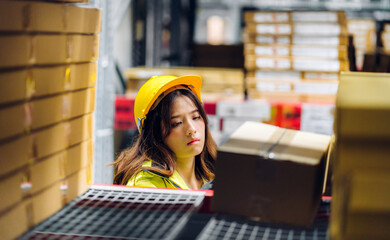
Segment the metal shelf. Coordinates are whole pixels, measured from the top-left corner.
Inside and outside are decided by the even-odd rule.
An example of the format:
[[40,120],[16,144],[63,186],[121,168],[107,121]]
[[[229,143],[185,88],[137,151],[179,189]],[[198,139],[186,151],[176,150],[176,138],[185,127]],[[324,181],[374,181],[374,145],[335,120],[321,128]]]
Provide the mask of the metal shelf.
[[206,193],[202,191],[196,191],[153,189],[133,188],[113,186],[102,186],[96,185],[67,205],[61,210],[23,235],[20,239],[46,239],[54,240],[77,239],[197,239],[276,239],[280,240],[307,239],[327,239],[327,232],[330,202],[322,202],[317,218],[311,228],[300,228],[283,225],[269,224],[229,215],[199,213]]

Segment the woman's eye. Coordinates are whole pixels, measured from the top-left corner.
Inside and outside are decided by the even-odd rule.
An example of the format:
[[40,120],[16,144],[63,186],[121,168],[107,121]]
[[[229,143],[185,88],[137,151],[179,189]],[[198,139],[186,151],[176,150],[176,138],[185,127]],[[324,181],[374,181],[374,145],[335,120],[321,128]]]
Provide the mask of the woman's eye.
[[180,122],[176,122],[171,124],[172,127],[176,127],[182,123]]
[[192,119],[195,120],[201,119],[201,116],[197,116]]

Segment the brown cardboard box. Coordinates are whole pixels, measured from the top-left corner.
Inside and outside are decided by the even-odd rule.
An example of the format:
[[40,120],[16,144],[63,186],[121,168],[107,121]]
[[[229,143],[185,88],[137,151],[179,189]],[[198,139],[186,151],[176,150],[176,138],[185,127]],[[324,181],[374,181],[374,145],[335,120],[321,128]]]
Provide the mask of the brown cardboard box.
[[68,135],[69,145],[70,146],[77,144],[88,139],[92,138],[92,134],[93,122],[92,114],[86,114],[81,117],[74,119],[69,122],[70,124],[70,134]]
[[101,10],[93,8],[84,8],[78,7],[74,5],[67,5],[66,12],[67,16],[66,21],[67,31],[74,33],[82,33],[95,34],[101,32]]
[[390,119],[390,97],[389,99],[390,83],[389,79],[390,74],[386,73],[345,72],[342,72],[336,102],[336,115],[334,129],[339,139],[378,139],[390,141],[390,129],[389,125]]
[[337,173],[343,174],[348,173],[357,169],[390,169],[390,162],[388,161],[390,154],[390,149],[388,146],[390,145],[390,141],[386,141],[382,142],[378,141],[374,142],[367,141],[342,141],[338,140],[333,154],[334,154],[335,174]]
[[34,158],[37,159],[42,158],[63,150],[69,146],[69,137],[71,129],[69,122],[61,122],[49,128],[39,131],[35,132],[32,134],[34,141]]
[[64,122],[62,122],[42,131],[38,131],[33,134],[34,138],[34,150],[35,158],[41,158],[60,151],[65,149],[70,146],[77,144],[88,139],[92,137],[92,113]]
[[270,101],[281,102],[300,102],[301,100],[301,94],[300,94],[293,92],[261,92],[255,89],[248,89],[248,98],[251,99],[266,99]]
[[95,34],[100,32],[101,11],[99,9],[89,8],[84,8],[72,5],[25,1],[0,1],[0,31],[11,32],[39,32],[62,33],[72,33]]
[[23,104],[3,109],[0,109],[0,140],[2,140],[22,133],[29,130],[31,125],[31,111],[28,104]]
[[35,130],[53,124],[91,112],[94,110],[95,96],[95,88],[90,88],[88,89],[72,92],[65,94],[41,99],[7,108],[0,109],[0,127],[5,130],[0,132],[0,140],[28,132],[31,130]]
[[5,212],[0,214],[0,226],[3,226],[0,230],[0,239],[5,240],[9,240],[14,239],[18,237],[26,231],[33,225],[31,217],[32,211],[32,204],[30,199],[27,199],[13,208]]
[[72,35],[72,42],[73,46],[72,50],[71,59],[72,62],[90,62],[95,61],[98,59],[99,51],[99,39],[98,35]]
[[[228,140],[219,147],[212,207],[214,211],[219,212],[241,215],[253,218],[258,218],[262,221],[283,223],[304,226],[310,226],[315,216],[321,197],[324,177],[326,153],[330,140],[330,136],[284,129],[265,124],[253,122],[247,122],[232,134]],[[239,164],[240,170],[236,171]]]
[[88,62],[95,61],[98,57],[98,35],[48,35],[50,34],[32,35],[23,34],[21,35],[10,35],[0,36],[0,51],[2,54],[0,57],[0,68],[6,68],[24,66],[30,66],[36,64],[42,65],[53,64],[60,64],[82,62]]
[[349,66],[348,62],[346,61],[330,59],[306,58],[300,57],[259,57],[255,55],[245,55],[245,67],[250,70],[258,69],[267,70],[289,70],[304,71],[335,72],[344,71],[348,70]]
[[76,117],[85,114],[93,112],[95,108],[95,88],[89,88],[84,90],[72,92],[64,96],[65,104],[66,104],[68,100],[69,106],[68,110],[64,110],[69,112],[65,115],[70,117],[71,118]]
[[57,182],[48,188],[37,194],[32,197],[33,217],[33,222],[35,225],[41,222],[52,215],[63,207],[63,196],[61,188],[61,183]]
[[345,24],[346,19],[345,12],[343,11],[294,11],[292,12],[291,13],[291,18],[293,22],[324,22],[328,23],[333,22],[338,22],[341,24]]
[[60,93],[71,90],[77,90],[85,88],[94,87],[96,84],[96,80],[97,66],[95,61],[90,63],[74,64],[49,67],[35,67],[19,70],[8,71],[0,73],[0,89],[4,90],[0,97],[0,104],[12,103],[17,101],[21,101],[33,97],[38,97]]
[[59,181],[67,176],[74,174],[82,169],[85,169],[92,164],[93,152],[93,147],[92,140],[90,139],[79,144],[51,156],[30,162],[30,166],[25,165],[24,167],[11,175],[0,178],[0,212],[20,202],[22,198],[31,194],[35,194]]
[[66,154],[64,150],[58,153],[46,158],[42,159],[38,161],[30,167],[31,185],[31,194],[34,194],[52,185],[60,180],[60,179],[65,177],[65,164]]
[[77,197],[78,196],[84,193],[88,189],[87,178],[87,168],[84,168],[68,177],[65,181],[67,185],[67,188],[65,196],[65,202],[67,203],[71,201]]
[[91,138],[92,136],[92,114],[88,114],[65,122],[61,122],[48,128],[38,131],[34,131],[32,134],[23,136],[0,144],[0,170],[0,176],[3,176],[24,166],[27,166],[30,160],[42,158],[61,151],[70,146],[74,145]]
[[71,175],[82,169],[86,168],[88,165],[92,164],[93,158],[93,146],[92,139],[89,139],[85,141],[66,150],[66,154],[65,175],[67,176]]
[[[330,224],[330,234],[333,239],[389,239],[390,235],[390,231],[388,227],[390,223],[390,175],[388,170],[379,169],[355,170],[351,173],[343,176],[337,175],[335,179],[335,187],[334,197],[332,200],[332,212]],[[335,200],[335,206],[333,200]]]
[[10,172],[14,171],[28,164],[29,160],[33,158],[33,139],[31,135],[27,135],[19,138],[0,144],[0,176],[3,176]]
[[21,187],[21,183],[22,183],[24,177],[24,173],[22,172],[17,172],[17,173],[11,176],[6,178],[2,178],[0,181],[0,213],[4,212],[4,210],[11,207],[11,206],[16,204],[22,200],[23,194]]
[[282,11],[275,12],[255,11],[248,11],[244,12],[244,21],[247,22],[268,23],[286,23],[290,22],[291,18],[291,13],[289,12],[280,12]]
[[281,57],[289,56],[292,57],[311,57],[321,59],[337,59],[344,60],[348,59],[347,48],[346,46],[316,46],[296,45],[292,45],[284,44],[286,45],[278,44],[258,44],[248,43],[244,45],[244,53],[247,55],[268,56]]

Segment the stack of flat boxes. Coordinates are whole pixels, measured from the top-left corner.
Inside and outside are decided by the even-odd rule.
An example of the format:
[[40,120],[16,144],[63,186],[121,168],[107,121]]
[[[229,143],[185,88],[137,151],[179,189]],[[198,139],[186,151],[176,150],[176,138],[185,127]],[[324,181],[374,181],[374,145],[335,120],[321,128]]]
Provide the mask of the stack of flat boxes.
[[134,68],[127,69],[125,73],[127,80],[127,94],[131,96],[135,96],[141,86],[151,77],[157,75],[172,75],[176,76],[191,75],[198,75],[202,77],[202,98],[210,100],[233,99],[244,99],[244,74],[241,69],[223,68],[214,68],[192,67],[181,67],[159,68],[136,67]]
[[299,12],[274,12],[253,11],[245,13],[244,20],[246,25],[243,36],[244,44],[245,66],[247,70],[246,85],[250,99],[263,98],[270,100],[283,101],[333,103],[337,89],[339,72],[349,69],[347,46],[348,41],[345,16],[344,12]]
[[363,68],[364,60],[364,56],[366,53],[371,54],[375,52],[376,46],[376,23],[374,19],[362,18],[355,19],[348,19],[347,23],[348,33],[353,36],[353,44],[355,48],[356,66],[357,70],[361,71]]
[[339,90],[336,105],[335,134],[336,140],[331,151],[333,166],[332,204],[331,209],[330,234],[332,239],[338,240],[359,239],[390,239],[390,164],[389,160],[390,156],[390,100],[389,96],[390,86],[390,74],[380,73],[349,72],[341,74]]
[[0,226],[0,239],[12,239],[57,211],[65,204],[86,190],[88,182],[91,183],[91,168],[93,156],[92,131],[92,114],[94,110],[98,51],[101,13],[99,9],[85,8],[70,4],[27,1],[0,1],[0,130]]

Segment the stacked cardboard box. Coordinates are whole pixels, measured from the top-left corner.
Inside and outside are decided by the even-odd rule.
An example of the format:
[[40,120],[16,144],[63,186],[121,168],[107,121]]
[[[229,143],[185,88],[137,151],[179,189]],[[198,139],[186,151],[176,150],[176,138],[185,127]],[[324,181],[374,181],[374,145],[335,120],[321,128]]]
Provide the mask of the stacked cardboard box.
[[86,190],[88,182],[91,183],[91,172],[93,148],[92,141],[92,116],[94,109],[98,51],[98,34],[100,30],[100,9],[86,8],[70,4],[27,1],[0,1],[0,130],[0,213],[0,239],[14,239],[29,228],[48,217],[67,203]]
[[364,55],[367,53],[371,53],[375,52],[376,44],[376,24],[374,19],[362,18],[358,18],[354,19],[348,19],[347,24],[348,29],[348,33],[353,36],[353,43],[355,48],[356,66],[357,70],[362,70],[364,62]]
[[334,128],[336,139],[332,153],[334,174],[333,179],[332,194],[333,192],[330,228],[331,239],[390,239],[390,231],[388,227],[390,223],[390,164],[389,160],[390,152],[390,102],[388,94],[390,90],[390,75],[385,73],[371,73],[353,72],[341,74],[339,91],[337,96],[336,113]]
[[[263,221],[310,227],[318,208],[323,188],[326,160],[326,153],[330,140],[330,136],[285,129],[266,124],[248,121],[235,131],[226,142],[218,148],[218,156],[216,176],[217,181],[214,186],[214,196],[212,200],[212,209],[217,212],[241,215]],[[240,171],[235,170],[239,164]]]
[[349,69],[347,45],[348,41],[345,16],[344,12],[299,12],[274,12],[252,11],[245,13],[244,19],[246,24],[243,37],[244,43],[245,67],[248,71],[246,82],[249,98],[264,98],[272,100],[286,100],[304,102],[334,102],[338,84],[338,73]]
[[141,86],[151,77],[157,75],[172,75],[176,76],[191,75],[198,75],[202,77],[202,99],[216,100],[221,99],[244,99],[244,74],[241,69],[221,68],[186,67],[155,68],[137,67],[133,68],[127,69],[125,74],[127,79],[127,94],[131,96],[135,96]]

